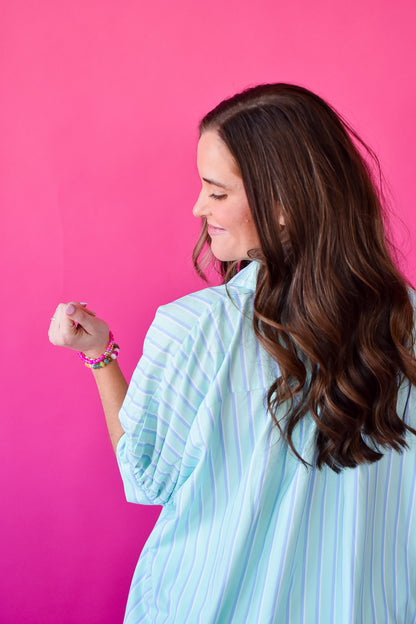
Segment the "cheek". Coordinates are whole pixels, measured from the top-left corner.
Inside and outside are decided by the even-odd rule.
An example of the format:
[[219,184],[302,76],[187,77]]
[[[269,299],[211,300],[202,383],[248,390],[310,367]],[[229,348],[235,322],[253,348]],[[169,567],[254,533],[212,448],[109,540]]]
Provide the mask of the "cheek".
[[254,226],[254,222],[252,217],[251,212],[248,206],[246,206],[235,212],[235,224],[241,227],[249,227]]
[[246,210],[245,210],[241,218],[241,225],[247,229],[248,230],[256,231],[255,230],[255,226],[253,218],[249,209],[248,209]]
[[250,246],[259,246],[259,239],[254,221],[250,211],[248,211],[245,215],[244,223],[243,227],[244,229],[245,237],[249,243]]

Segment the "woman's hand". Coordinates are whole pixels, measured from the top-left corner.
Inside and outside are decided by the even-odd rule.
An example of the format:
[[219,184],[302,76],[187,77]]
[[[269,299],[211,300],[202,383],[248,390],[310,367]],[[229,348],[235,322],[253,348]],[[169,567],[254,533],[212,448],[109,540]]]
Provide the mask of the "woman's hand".
[[94,312],[86,308],[86,304],[74,302],[66,304],[63,303],[59,304],[51,320],[48,334],[50,342],[57,346],[63,346],[77,351],[81,351],[89,358],[95,358],[104,353],[109,341],[109,329],[107,324],[102,320],[96,317]]
[[[109,327],[103,320],[97,318],[94,313],[82,303],[71,302],[67,304],[59,304],[51,320],[49,331],[49,339],[52,344],[65,347],[83,352],[86,357],[93,359],[104,353],[109,342]],[[98,388],[104,411],[111,441],[115,452],[120,438],[124,432],[118,419],[118,415],[127,392],[128,385],[115,359],[109,365],[91,370]]]

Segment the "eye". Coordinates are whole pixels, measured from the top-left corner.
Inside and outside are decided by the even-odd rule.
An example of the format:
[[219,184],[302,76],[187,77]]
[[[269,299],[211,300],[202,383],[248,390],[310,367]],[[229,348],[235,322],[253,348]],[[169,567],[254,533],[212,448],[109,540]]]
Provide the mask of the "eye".
[[227,194],[217,194],[213,193],[208,196],[216,200],[222,200],[226,198],[227,196]]

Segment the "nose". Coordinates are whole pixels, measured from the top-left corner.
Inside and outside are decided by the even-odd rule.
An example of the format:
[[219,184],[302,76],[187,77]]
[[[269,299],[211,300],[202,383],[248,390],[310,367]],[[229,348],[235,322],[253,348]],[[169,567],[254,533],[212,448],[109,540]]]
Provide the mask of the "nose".
[[203,217],[207,216],[208,212],[208,210],[205,202],[203,196],[202,189],[195,204],[193,208],[193,215],[196,217]]

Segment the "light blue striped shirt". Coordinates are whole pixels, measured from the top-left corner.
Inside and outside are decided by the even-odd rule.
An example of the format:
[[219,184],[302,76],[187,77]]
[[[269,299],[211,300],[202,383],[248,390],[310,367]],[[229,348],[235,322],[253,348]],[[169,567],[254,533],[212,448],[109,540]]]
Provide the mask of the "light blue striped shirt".
[[[327,467],[321,470],[305,468],[281,440],[265,407],[265,392],[279,373],[276,363],[259,346],[252,328],[252,313],[257,267],[253,262],[225,287],[208,288],[160,308],[145,340],[144,349],[119,417],[125,432],[119,442],[117,455],[128,501],[137,503],[163,505],[161,515],[143,550],[133,578],[124,623],[219,624],[271,623],[296,624],[416,623],[416,438],[408,435],[409,448],[402,455],[388,450],[379,462],[336,473]],[[307,416],[295,431],[294,444],[306,461],[313,461],[315,425]],[[407,386],[400,389],[398,411],[416,428],[415,392]]]

